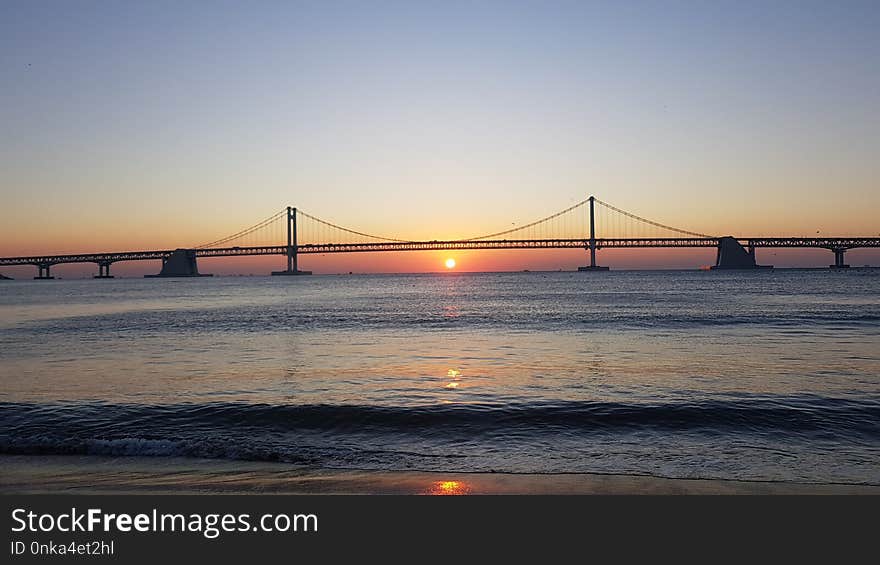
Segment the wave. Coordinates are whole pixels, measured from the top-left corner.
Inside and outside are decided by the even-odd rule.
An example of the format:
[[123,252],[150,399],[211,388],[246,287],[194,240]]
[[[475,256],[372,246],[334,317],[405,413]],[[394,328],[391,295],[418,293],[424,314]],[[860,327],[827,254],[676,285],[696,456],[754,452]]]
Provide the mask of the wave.
[[489,472],[629,472],[692,477],[694,467],[717,478],[793,478],[822,481],[877,481],[876,458],[880,450],[880,399],[848,399],[799,396],[795,397],[749,397],[660,403],[560,402],[534,404],[397,406],[353,405],[283,405],[228,403],[157,405],[90,403],[0,403],[0,454],[182,457],[277,462],[328,468]]
[[262,433],[287,432],[301,429],[336,432],[383,431],[414,433],[447,427],[446,431],[466,430],[469,434],[528,427],[538,434],[543,430],[612,431],[624,428],[638,428],[664,430],[809,431],[859,434],[875,438],[880,437],[880,401],[803,396],[797,397],[742,398],[685,402],[639,403],[573,401],[509,404],[453,404],[406,406],[308,404],[190,403],[158,405],[91,403],[0,403],[0,423],[5,435],[21,435],[63,430],[113,433],[134,432],[137,437],[171,430],[181,433],[240,430],[250,430]]

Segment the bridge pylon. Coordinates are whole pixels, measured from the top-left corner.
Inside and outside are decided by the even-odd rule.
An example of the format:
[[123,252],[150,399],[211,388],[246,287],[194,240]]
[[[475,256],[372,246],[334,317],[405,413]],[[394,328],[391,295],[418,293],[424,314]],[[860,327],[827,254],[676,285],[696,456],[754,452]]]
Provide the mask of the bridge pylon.
[[287,269],[283,271],[272,271],[271,276],[283,276],[312,275],[311,271],[298,270],[298,252],[297,235],[297,208],[287,206],[287,244],[286,248],[287,262]]
[[590,266],[578,267],[578,272],[595,271],[607,271],[611,269],[606,266],[598,266],[596,263],[596,257],[597,245],[595,231],[595,216],[594,209],[595,197],[590,195],[589,200],[589,212],[590,226],[589,243],[587,248],[590,252]]

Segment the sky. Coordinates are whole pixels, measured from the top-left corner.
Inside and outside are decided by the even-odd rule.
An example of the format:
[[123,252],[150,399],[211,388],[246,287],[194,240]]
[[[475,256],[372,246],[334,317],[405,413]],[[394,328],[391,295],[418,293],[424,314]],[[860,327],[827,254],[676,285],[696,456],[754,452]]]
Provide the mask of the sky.
[[[500,230],[551,214],[591,195],[652,220],[702,233],[739,235],[880,235],[880,5],[876,2],[330,2],[54,2],[5,0],[0,11],[0,256],[189,247],[238,231],[290,205],[343,226],[402,239],[451,239]],[[440,270],[445,256],[428,253],[311,256],[302,266],[319,272]],[[580,251],[481,251],[458,255],[461,270],[572,268],[586,261]],[[608,250],[606,264],[630,268],[686,267],[711,263],[715,257],[705,251],[646,250],[636,253]],[[827,266],[831,252],[758,252],[779,265]],[[280,268],[283,259],[212,259],[213,271],[227,273]],[[857,263],[880,264],[878,252],[860,251]],[[128,264],[119,271],[156,270],[156,265]],[[71,273],[91,273],[97,266],[63,267]]]

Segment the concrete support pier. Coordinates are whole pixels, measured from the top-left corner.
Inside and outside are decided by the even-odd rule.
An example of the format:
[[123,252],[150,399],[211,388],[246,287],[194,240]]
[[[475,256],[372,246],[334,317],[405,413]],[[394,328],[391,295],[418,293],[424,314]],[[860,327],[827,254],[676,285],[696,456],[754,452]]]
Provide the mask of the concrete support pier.
[[50,270],[51,264],[38,264],[38,276],[34,276],[34,280],[51,280],[55,278],[50,275]]
[[596,256],[597,246],[595,234],[594,196],[590,196],[589,201],[590,236],[588,248],[590,252],[590,266],[578,267],[578,272],[597,271],[607,271],[611,269],[606,266],[598,266],[596,263]]
[[99,270],[99,274],[94,276],[93,278],[100,279],[111,279],[115,277],[110,274],[110,268],[111,262],[98,262]]
[[296,208],[288,207],[287,212],[288,219],[287,228],[287,269],[283,271],[275,271],[271,272],[271,276],[287,276],[312,275],[311,271],[298,270],[297,253],[297,226],[296,222],[297,212]]
[[161,272],[156,275],[145,275],[145,278],[186,277],[209,277],[213,275],[209,274],[200,274],[197,267],[195,251],[190,249],[177,249],[168,256],[162,259],[163,263]]
[[845,259],[844,255],[848,248],[832,248],[835,258],[835,264],[828,266],[832,269],[843,269],[848,268],[851,266],[845,263]]
[[737,239],[731,236],[727,236],[719,239],[716,261],[716,265],[711,267],[712,270],[741,269],[765,269],[772,268],[772,266],[759,265],[756,263],[754,247],[750,247],[748,251],[741,245]]

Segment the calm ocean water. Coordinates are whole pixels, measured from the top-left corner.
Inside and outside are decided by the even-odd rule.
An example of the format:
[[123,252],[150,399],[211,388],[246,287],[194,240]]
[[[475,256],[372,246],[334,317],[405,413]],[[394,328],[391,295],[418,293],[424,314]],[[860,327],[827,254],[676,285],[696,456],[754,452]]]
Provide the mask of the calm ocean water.
[[880,484],[880,269],[848,271],[532,273],[80,281],[5,281],[0,287],[0,453],[183,456],[289,462],[321,467],[398,470],[635,473],[662,476],[865,483]]

